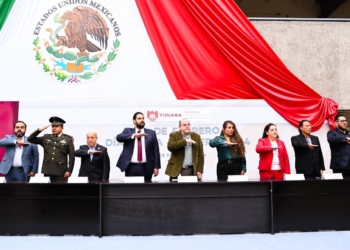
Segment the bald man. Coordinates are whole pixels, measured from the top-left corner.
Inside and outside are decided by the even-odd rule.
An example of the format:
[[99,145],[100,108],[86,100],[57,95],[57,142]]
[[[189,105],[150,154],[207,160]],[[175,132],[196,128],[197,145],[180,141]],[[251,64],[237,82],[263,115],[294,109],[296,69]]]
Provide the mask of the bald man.
[[79,172],[79,176],[88,176],[89,181],[100,180],[109,180],[110,166],[110,162],[108,153],[106,147],[97,144],[98,137],[96,132],[91,131],[87,133],[86,137],[87,145],[81,145],[79,149],[75,151],[75,157],[81,157],[81,164]]

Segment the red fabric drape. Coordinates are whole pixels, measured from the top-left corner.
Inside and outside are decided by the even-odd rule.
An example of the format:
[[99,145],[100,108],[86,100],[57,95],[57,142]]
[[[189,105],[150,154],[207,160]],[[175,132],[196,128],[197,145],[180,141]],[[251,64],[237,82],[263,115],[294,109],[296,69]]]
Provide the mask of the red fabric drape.
[[203,1],[199,0],[137,0],[137,5],[158,57],[172,89],[178,99],[263,99],[291,124],[297,127],[300,120],[309,119],[315,130],[319,129],[327,117],[332,127],[337,105],[333,100],[322,97],[291,73],[232,0]]
[[[19,103],[17,102],[0,102],[0,125],[1,123],[0,130],[0,138],[2,138],[6,135],[9,134],[13,134],[13,127],[14,123],[18,120],[18,113]],[[5,149],[1,147],[0,148],[0,161],[1,161],[5,153]],[[2,176],[1,173],[0,176]]]

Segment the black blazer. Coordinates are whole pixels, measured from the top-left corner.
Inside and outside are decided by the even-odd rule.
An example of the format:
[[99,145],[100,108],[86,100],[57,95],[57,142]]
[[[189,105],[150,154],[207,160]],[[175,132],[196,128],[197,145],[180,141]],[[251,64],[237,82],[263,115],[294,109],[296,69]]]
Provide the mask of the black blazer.
[[75,151],[75,156],[77,157],[81,157],[81,166],[79,172],[79,176],[86,176],[91,180],[107,180],[109,179],[110,167],[110,161],[109,156],[107,150],[107,148],[98,144],[96,146],[96,150],[101,150],[101,153],[97,154],[94,154],[91,162],[90,158],[90,154],[88,154],[89,147],[86,145],[82,145],[79,149]]
[[318,137],[311,135],[310,137],[312,145],[319,145],[313,149],[310,149],[304,135],[300,134],[291,138],[292,145],[294,149],[295,155],[295,168],[297,173],[309,175],[313,172],[314,168],[318,176],[320,174],[320,170],[325,170],[325,168],[323,156],[320,143]]
[[339,129],[336,129],[328,131],[327,135],[327,139],[329,143],[331,151],[331,159],[330,168],[333,169],[345,169],[349,161],[350,155],[350,144],[347,143],[347,137],[350,137],[349,132],[350,131],[346,131],[346,135],[338,130]]

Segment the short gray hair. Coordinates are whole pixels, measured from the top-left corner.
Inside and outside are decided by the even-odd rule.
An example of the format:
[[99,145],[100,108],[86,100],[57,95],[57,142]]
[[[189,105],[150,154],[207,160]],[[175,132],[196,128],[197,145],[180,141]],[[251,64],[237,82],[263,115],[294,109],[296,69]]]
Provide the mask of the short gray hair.
[[181,118],[183,119],[179,120],[179,126],[181,126],[181,121],[188,120],[186,121],[190,121],[186,118]]

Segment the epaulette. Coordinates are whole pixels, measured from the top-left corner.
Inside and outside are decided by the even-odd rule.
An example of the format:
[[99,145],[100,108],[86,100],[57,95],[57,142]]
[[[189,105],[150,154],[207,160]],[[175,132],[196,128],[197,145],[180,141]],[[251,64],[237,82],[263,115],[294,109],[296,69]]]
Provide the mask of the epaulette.
[[73,136],[67,134],[63,134],[61,135],[66,136],[70,138],[74,141],[74,140]]

